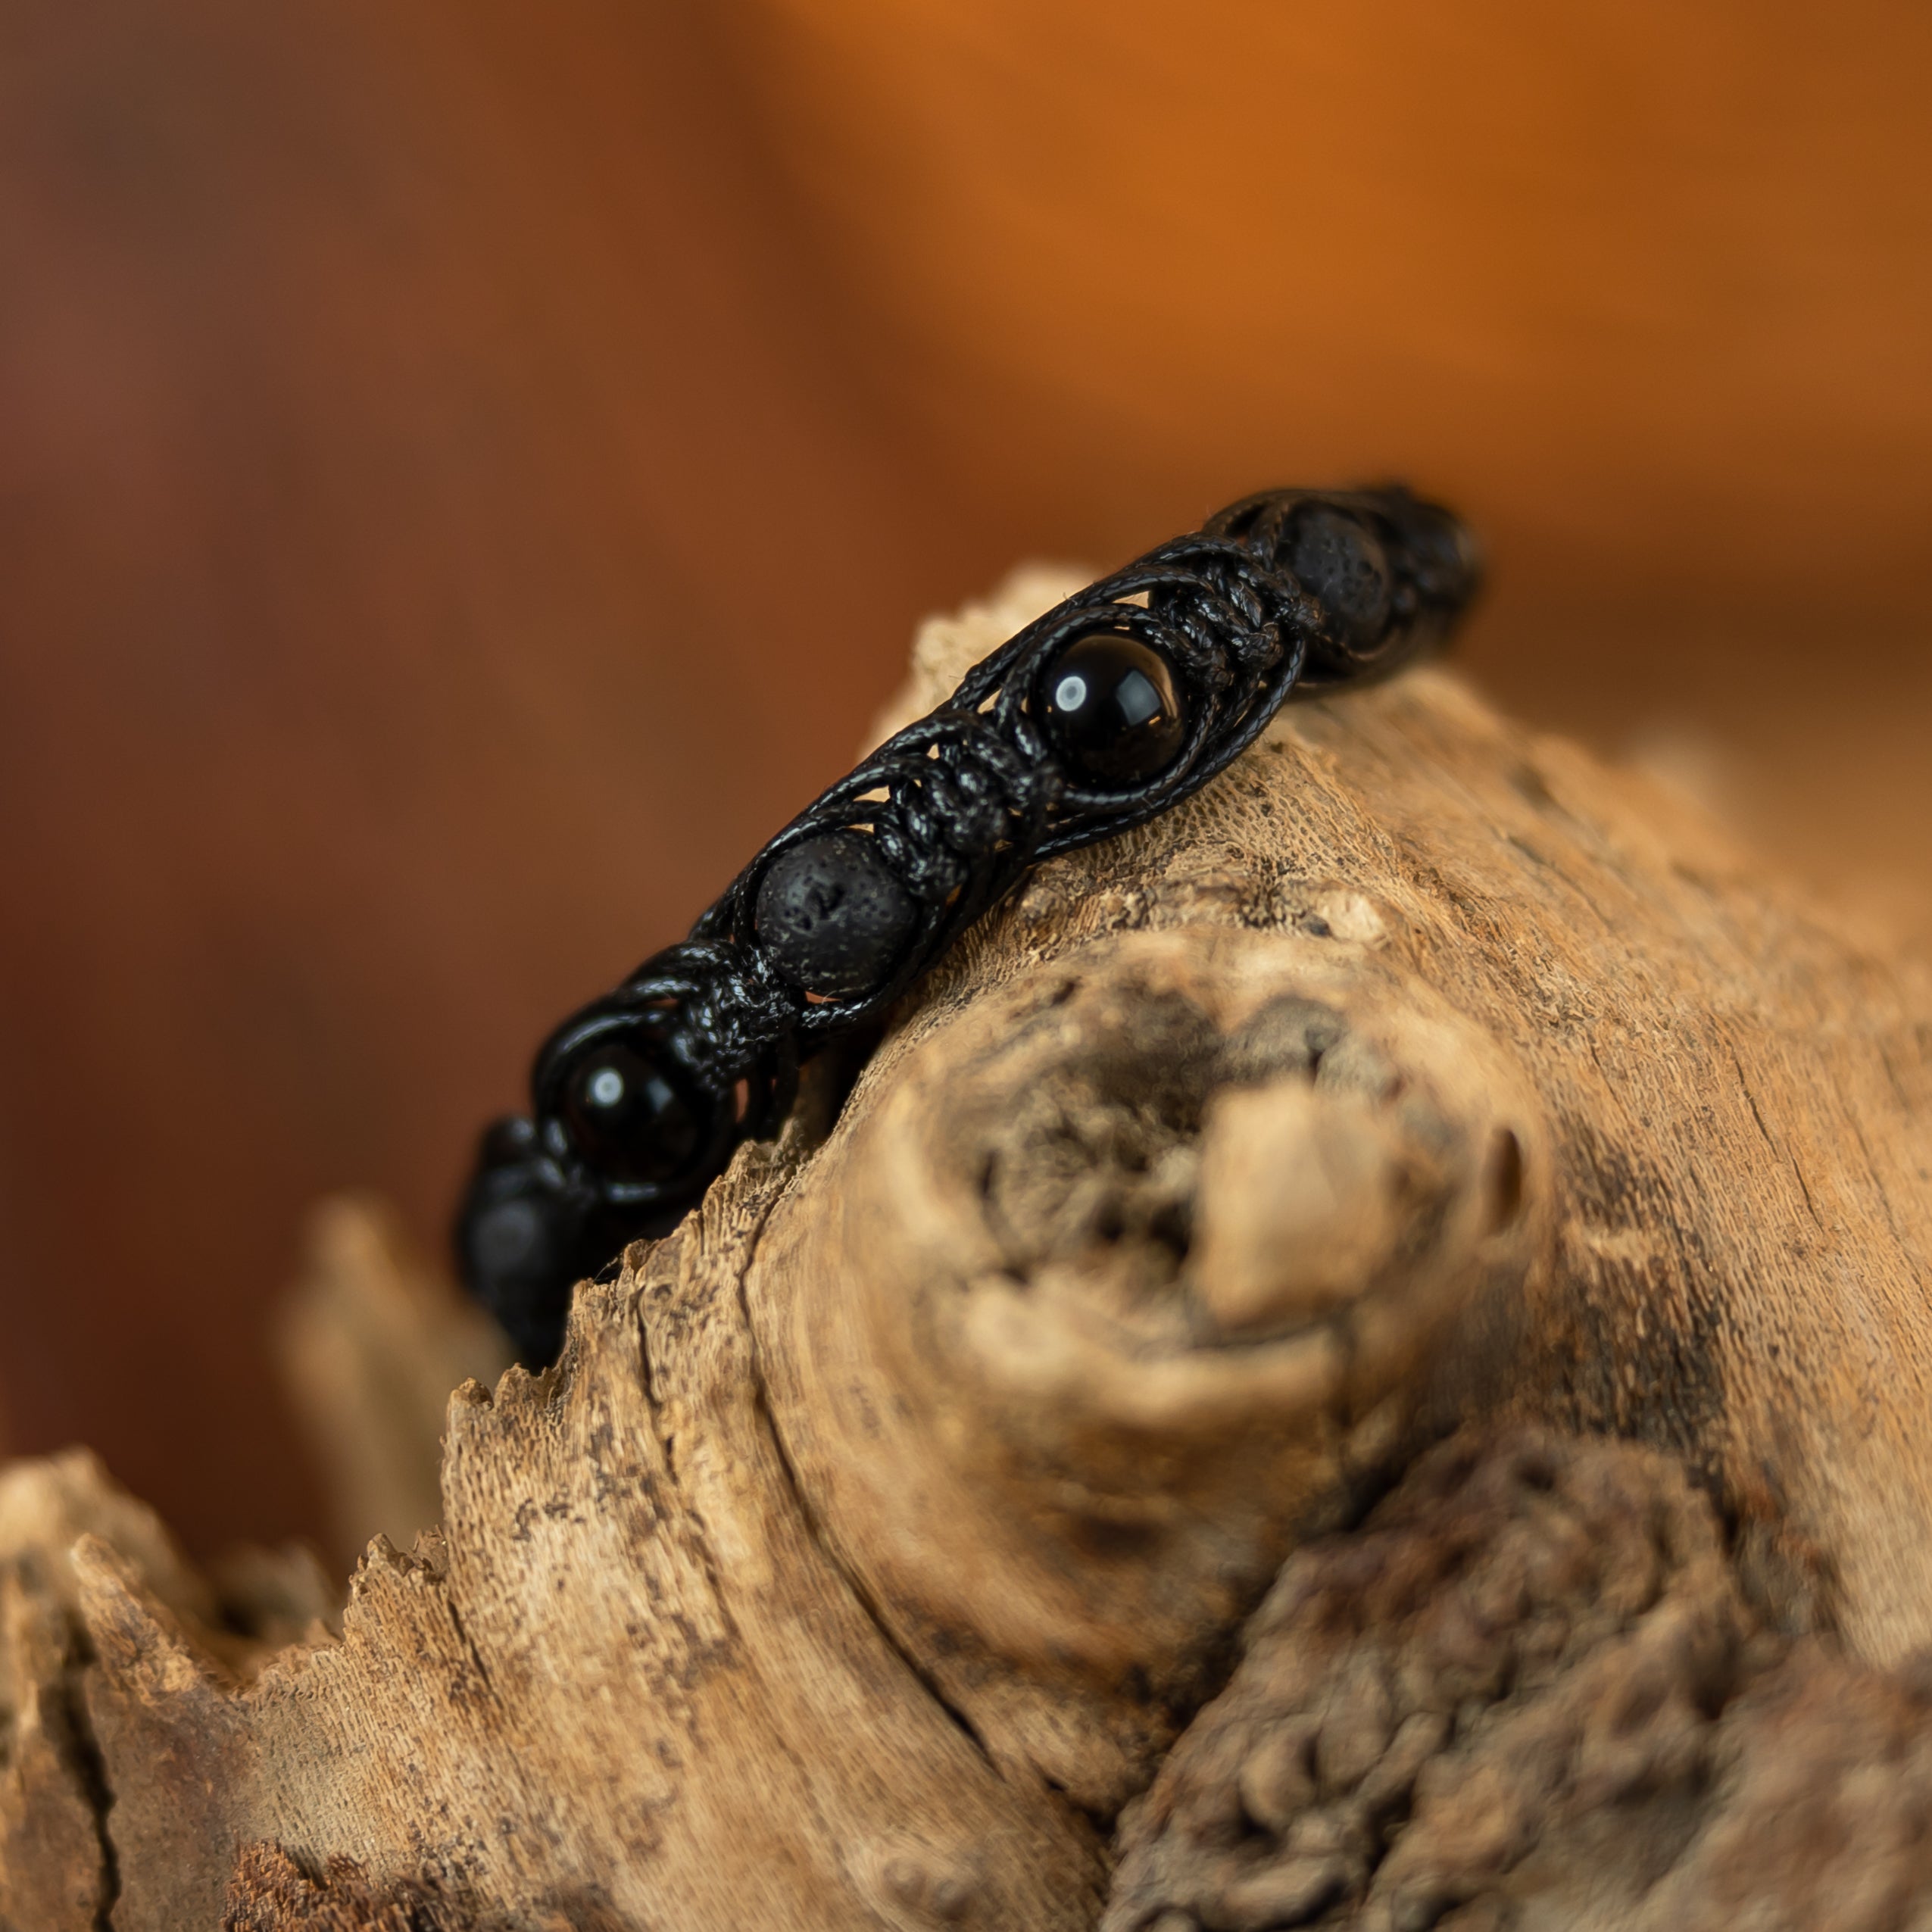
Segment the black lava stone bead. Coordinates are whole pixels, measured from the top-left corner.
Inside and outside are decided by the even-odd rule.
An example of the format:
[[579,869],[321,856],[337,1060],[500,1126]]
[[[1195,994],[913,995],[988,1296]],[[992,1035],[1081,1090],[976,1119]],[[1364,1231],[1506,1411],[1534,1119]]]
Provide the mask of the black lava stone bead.
[[888,980],[917,922],[917,906],[868,835],[841,830],[807,839],[785,850],[769,865],[759,886],[753,917],[756,935],[781,975],[804,991],[832,998],[852,998],[872,991]]
[[1372,532],[1355,517],[1319,507],[1303,512],[1297,526],[1291,566],[1303,586],[1325,606],[1341,640],[1360,650],[1381,641],[1391,612],[1392,576],[1383,547]]
[[481,1163],[464,1203],[457,1229],[457,1254],[462,1275],[470,1291],[508,1332],[524,1365],[538,1369],[554,1359],[560,1345],[571,1284],[608,1258],[609,1252],[586,1226],[581,1201],[556,1191],[539,1153],[532,1122],[518,1119],[498,1122],[485,1138]]
[[518,1360],[533,1369],[548,1364],[560,1349],[569,1284],[588,1270],[579,1263],[582,1234],[555,1199],[532,1188],[524,1193],[474,1205],[460,1230],[459,1259],[467,1286],[510,1336]]
[[599,1172],[621,1180],[661,1185],[682,1178],[695,1158],[706,1152],[711,1140],[706,1105],[675,1069],[645,1041],[606,1039],[593,1044],[566,1078],[560,1111],[573,1144],[587,1163]]
[[1057,756],[1078,782],[1099,790],[1124,788],[1151,780],[1172,764],[1185,746],[1188,723],[1173,668],[1163,653],[1135,638],[1101,632],[1077,638],[1061,651],[1045,669],[1038,691],[1043,728]]

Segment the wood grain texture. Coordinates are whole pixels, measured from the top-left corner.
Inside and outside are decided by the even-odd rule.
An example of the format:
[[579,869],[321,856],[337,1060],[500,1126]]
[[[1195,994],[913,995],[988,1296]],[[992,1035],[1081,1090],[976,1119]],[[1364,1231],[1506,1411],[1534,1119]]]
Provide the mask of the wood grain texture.
[[1836,892],[1876,903],[1910,873],[1903,922],[1932,935],[1932,791],[1922,533],[1932,517],[1924,9],[1871,0],[1823,16],[1795,4],[1324,8],[1299,4],[877,5],[875,0],[741,0],[706,11],[610,0],[551,5],[0,0],[0,1393],[16,1449],[88,1440],[200,1549],[323,1527],[321,1482],[271,1388],[269,1309],[299,1262],[301,1215],[325,1191],[374,1186],[438,1249],[477,1123],[515,1102],[529,1050],[552,1022],[679,932],[759,842],[840,769],[914,621],[1023,553],[1119,562],[1250,487],[1406,470],[1480,523],[1498,566],[1468,660],[1507,706],[1615,747],[1635,731],[1722,766],[1771,839]]
[[[1822,1882],[1769,1856],[1802,1765],[1821,1851],[1872,1882],[1831,1893],[1839,1932],[1884,1932],[1932,1887],[1916,1843],[1932,1720],[1905,1661],[1932,1640],[1932,1445],[1925,1432],[1932,988],[1649,784],[1501,719],[1446,673],[1428,671],[1286,712],[1221,779],[1150,826],[1041,867],[910,996],[844,1100],[822,1067],[779,1143],[746,1147],[681,1228],[579,1293],[559,1366],[457,1390],[445,1421],[440,1522],[406,1556],[376,1539],[338,1621],[312,1573],[286,1560],[211,1583],[87,1461],[18,1465],[0,1482],[8,1733],[0,1918],[156,1932],[181,1923],[409,1928],[863,1927],[1244,1932],[1319,1916],[1369,1932],[1454,1909],[1461,1930],[1534,1923],[1532,1894],[1617,1927],[1633,1843],[1687,1924],[1750,1909],[1796,1926]],[[1060,585],[1038,571],[922,635],[898,713],[921,709]],[[1355,1794],[1386,1788],[1417,1823],[1394,1843]]]
[[1554,1439],[1531,1431],[1459,1439],[1428,1457],[1359,1531],[1298,1553],[1245,1633],[1242,1664],[1122,1823],[1120,1863],[1103,1932],[1256,1932],[1293,1924],[1373,1932],[1426,1924],[1469,1932],[1548,1924],[1592,1932],[1756,1924],[1843,1931],[1924,1923],[1932,1884],[1924,1825],[1932,1803],[1932,1709],[1922,1669],[1892,1674],[1860,1667],[1821,1642],[1781,1638],[1740,1591],[1714,1512],[1671,1460],[1628,1446]]
[[80,1546],[80,1610],[95,1652],[87,1710],[113,1791],[119,1928],[216,1922],[245,1848],[267,1840],[297,1847],[310,1862],[348,1859],[381,1882],[426,1877],[461,1910],[576,1925],[849,1924],[861,1917],[918,1926],[929,1896],[969,1905],[985,1924],[1044,1924],[1097,1891],[1100,1860],[1088,1825],[1041,1788],[1001,1780],[865,1615],[799,1515],[758,1402],[735,1278],[738,1253],[766,1208],[775,1177],[747,1166],[645,1269],[585,1300],[562,1369],[538,1383],[514,1371],[492,1399],[468,1384],[451,1408],[442,1532],[405,1558],[379,1539],[354,1578],[339,1643],[261,1655],[223,1669],[201,1627],[161,1602],[135,1565],[97,1539]]

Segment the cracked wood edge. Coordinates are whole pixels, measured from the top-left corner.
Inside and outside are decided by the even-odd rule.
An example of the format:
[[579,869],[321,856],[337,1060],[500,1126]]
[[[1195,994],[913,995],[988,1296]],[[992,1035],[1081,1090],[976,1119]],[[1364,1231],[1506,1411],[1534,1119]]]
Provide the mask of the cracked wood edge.
[[340,1640],[224,1662],[189,1606],[164,1602],[139,1568],[98,1537],[82,1538],[74,1555],[78,1609],[93,1658],[81,1681],[114,1801],[108,1818],[119,1868],[118,1932],[219,1922],[232,1873],[250,1845],[294,1846],[313,1869],[344,1859],[377,1883],[422,1880],[473,1916],[554,1914],[569,1924],[926,1925],[938,1903],[1012,1925],[1090,1923],[1100,1896],[1101,1848],[1088,1824],[1041,1788],[1003,1781],[873,1626],[800,1518],[760,1407],[732,1259],[782,1174],[753,1153],[685,1228],[612,1285],[582,1294],[563,1362],[542,1378],[511,1371],[492,1397],[471,1383],[451,1400],[442,1534],[404,1557],[379,1540],[356,1575]]
[[[1679,1458],[1734,1518],[1741,1586],[1778,1621],[1827,1625],[1881,1664],[1927,1640],[1932,1475],[1924,1430],[1932,1035],[1924,984],[1628,778],[1497,719],[1450,677],[1429,673],[1288,714],[1216,785],[1155,826],[1044,868],[932,975],[863,1076],[826,1153],[748,1152],[681,1233],[580,1300],[560,1371],[460,1393],[449,1415],[443,1531],[405,1558],[379,1542],[362,1564],[340,1639],[250,1642],[137,1506],[39,1465],[11,1476],[36,1500],[0,1534],[8,1575],[64,1622],[8,1621],[11,1723],[2,1911],[36,1893],[92,1924],[109,1887],[118,1927],[211,1922],[254,1847],[286,1846],[307,1884],[426,1885],[465,1921],[726,1926],[774,1910],[792,1924],[1091,1925],[1106,1862],[1094,1827],[1053,1793],[1056,1765],[1101,1816],[1163,1750],[1286,1538],[1347,1520],[1352,1483],[1387,1473],[1428,1429],[1467,1412],[1637,1437]],[[923,1125],[940,1145],[974,1015],[1051,999],[1050,982],[1144,987],[1157,955],[1231,988],[1256,956],[1421,1081],[1470,1154],[1484,1145],[1483,1095],[1509,1096],[1527,1153],[1524,1251],[1475,1246],[1409,1281],[1178,1282],[1179,1317],[1143,1339],[1157,1387],[1119,1369],[1083,1381],[1064,1352],[1045,1400],[985,1325],[928,1328],[923,1378],[998,1366],[1004,1394],[891,1450],[1026,1503],[1027,1563],[1086,1564],[1072,1514],[1026,1502],[1042,1445],[1117,1475],[1117,1450],[1066,1421],[1198,1425],[1213,1412],[1200,1344],[1253,1396],[1299,1342],[1254,1320],[1311,1294],[1382,1338],[1375,1386],[1327,1371],[1276,1385],[1319,1425],[1285,1492],[1241,1498],[1235,1469],[1197,1469],[1182,1508],[1217,1497],[1252,1528],[1239,1588],[1178,1571],[1200,1600],[1144,1627],[1154,1653],[1093,1701],[1091,1662],[1007,1625],[1005,1556],[934,1591],[882,1552],[848,1484],[879,1447],[811,1439],[828,1417],[752,1238],[776,1200],[794,1235],[824,1235],[860,1196],[823,1184],[917,1077],[929,1081]],[[873,1239],[803,1278],[842,1290],[869,1352],[906,1297]],[[920,648],[927,686],[1011,626],[1010,608],[933,626]],[[1389,1015],[1472,1030],[1501,1072],[1462,1077]],[[1309,1095],[1257,1095],[1254,1131],[1307,1139]],[[1401,1126],[1336,1099],[1365,1161],[1401,1148]],[[978,1240],[967,1196],[919,1291],[953,1294],[946,1241]],[[299,1611],[309,1586],[286,1575],[267,1593]],[[954,1676],[963,1655],[986,1696],[976,1706]],[[1254,1254],[1234,1223],[1213,1253]]]

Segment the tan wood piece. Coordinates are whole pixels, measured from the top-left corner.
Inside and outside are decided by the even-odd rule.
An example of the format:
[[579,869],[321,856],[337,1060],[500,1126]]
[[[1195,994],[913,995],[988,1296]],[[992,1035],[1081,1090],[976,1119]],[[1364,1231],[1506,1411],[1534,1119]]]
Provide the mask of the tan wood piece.
[[[17,1465],[0,1478],[0,1924],[25,1927],[867,1927],[1394,1924],[1415,1896],[1470,1928],[1510,1923],[1496,1890],[1590,1811],[1825,1732],[1719,1712],[1747,1696],[1867,1699],[1818,1774],[1846,1791],[1924,1729],[1904,1661],[1932,1641],[1931,996],[1920,975],[1769,875],[1678,797],[1501,720],[1450,673],[1425,669],[1381,689],[1287,710],[1253,751],[1191,804],[1122,840],[1045,866],[913,996],[836,1115],[820,1081],[778,1147],[748,1148],[685,1226],[579,1297],[560,1366],[460,1387],[448,1406],[439,1518],[406,1554],[378,1537],[339,1615],[312,1568],[265,1557],[204,1580],[86,1458]],[[311,1416],[357,1435],[341,1467],[393,1512],[427,1475],[419,1402],[420,1359],[383,1396],[369,1343],[446,1362],[463,1341],[379,1237],[354,1217],[329,1224],[340,1350],[308,1383]],[[1668,1695],[1716,1701],[1690,1757],[1649,1744],[1634,1787],[1537,1782],[1514,1739],[1553,1737],[1666,1657]],[[1490,1649],[1544,1612],[1584,1633],[1534,1651],[1557,1689],[1462,1734],[1441,1645],[1475,1604]],[[1281,1689],[1281,1637],[1312,1590],[1386,1571],[1395,1537],[1413,1590]],[[920,710],[1063,583],[1038,572],[922,636],[900,715]],[[1607,1635],[1577,1621],[1578,1560],[1549,1554],[1638,1526],[1658,1551],[1653,1590]],[[1509,1784],[1516,1837],[1467,1857],[1435,1753]],[[1383,1788],[1438,1809],[1381,1893],[1369,1862],[1393,1853],[1336,1796]],[[1434,1509],[1445,1525],[1495,1518],[1525,1553],[1487,1595],[1464,1587]],[[1681,1905],[1766,1785],[1681,1820]],[[1462,1427],[1470,1484],[1432,1476],[1354,1528],[1431,1441]],[[1254,1871],[1189,1861],[1224,1826],[1275,1861]],[[1166,1821],[1213,1814],[1187,1847],[1161,1840]],[[1884,1910],[1922,1885],[1906,1860]]]

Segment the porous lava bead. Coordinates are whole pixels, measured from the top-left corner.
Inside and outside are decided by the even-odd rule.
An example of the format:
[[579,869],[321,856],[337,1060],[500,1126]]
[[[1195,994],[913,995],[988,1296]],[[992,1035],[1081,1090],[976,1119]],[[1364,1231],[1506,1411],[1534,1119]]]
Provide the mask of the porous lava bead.
[[760,882],[753,913],[756,936],[778,972],[801,991],[830,998],[855,998],[875,990],[888,980],[917,922],[917,907],[869,837],[855,832],[839,830],[790,846],[772,861]]
[[471,1219],[466,1234],[473,1275],[486,1281],[542,1278],[555,1272],[558,1256],[553,1250],[563,1245],[555,1241],[543,1211],[545,1203],[541,1197],[527,1194],[513,1195],[480,1207]]
[[582,1234],[566,1204],[533,1184],[494,1200],[473,1203],[461,1225],[459,1257],[470,1288],[510,1335],[518,1360],[534,1370],[552,1361],[559,1350],[569,1283],[589,1272],[597,1263],[585,1256]]
[[1387,629],[1391,604],[1392,576],[1383,547],[1372,532],[1358,519],[1332,510],[1318,508],[1303,512],[1297,526],[1291,566],[1297,579],[1325,606],[1341,640],[1360,650],[1380,641]]
[[479,1166],[468,1194],[458,1227],[458,1255],[464,1281],[510,1336],[519,1360],[535,1369],[554,1359],[560,1345],[570,1284],[607,1259],[610,1250],[586,1226],[581,1200],[556,1190],[530,1120],[519,1119],[497,1122],[485,1137]]
[[679,1179],[711,1141],[702,1101],[664,1059],[645,1043],[607,1039],[593,1044],[566,1076],[560,1112],[573,1144],[587,1163],[601,1172],[624,1181],[661,1185]]
[[1138,639],[1116,633],[1097,632],[1075,639],[1046,668],[1039,688],[1042,728],[1060,760],[1078,782],[1097,789],[1122,788],[1147,782],[1170,766],[1185,746],[1187,721],[1173,669],[1163,653]]

